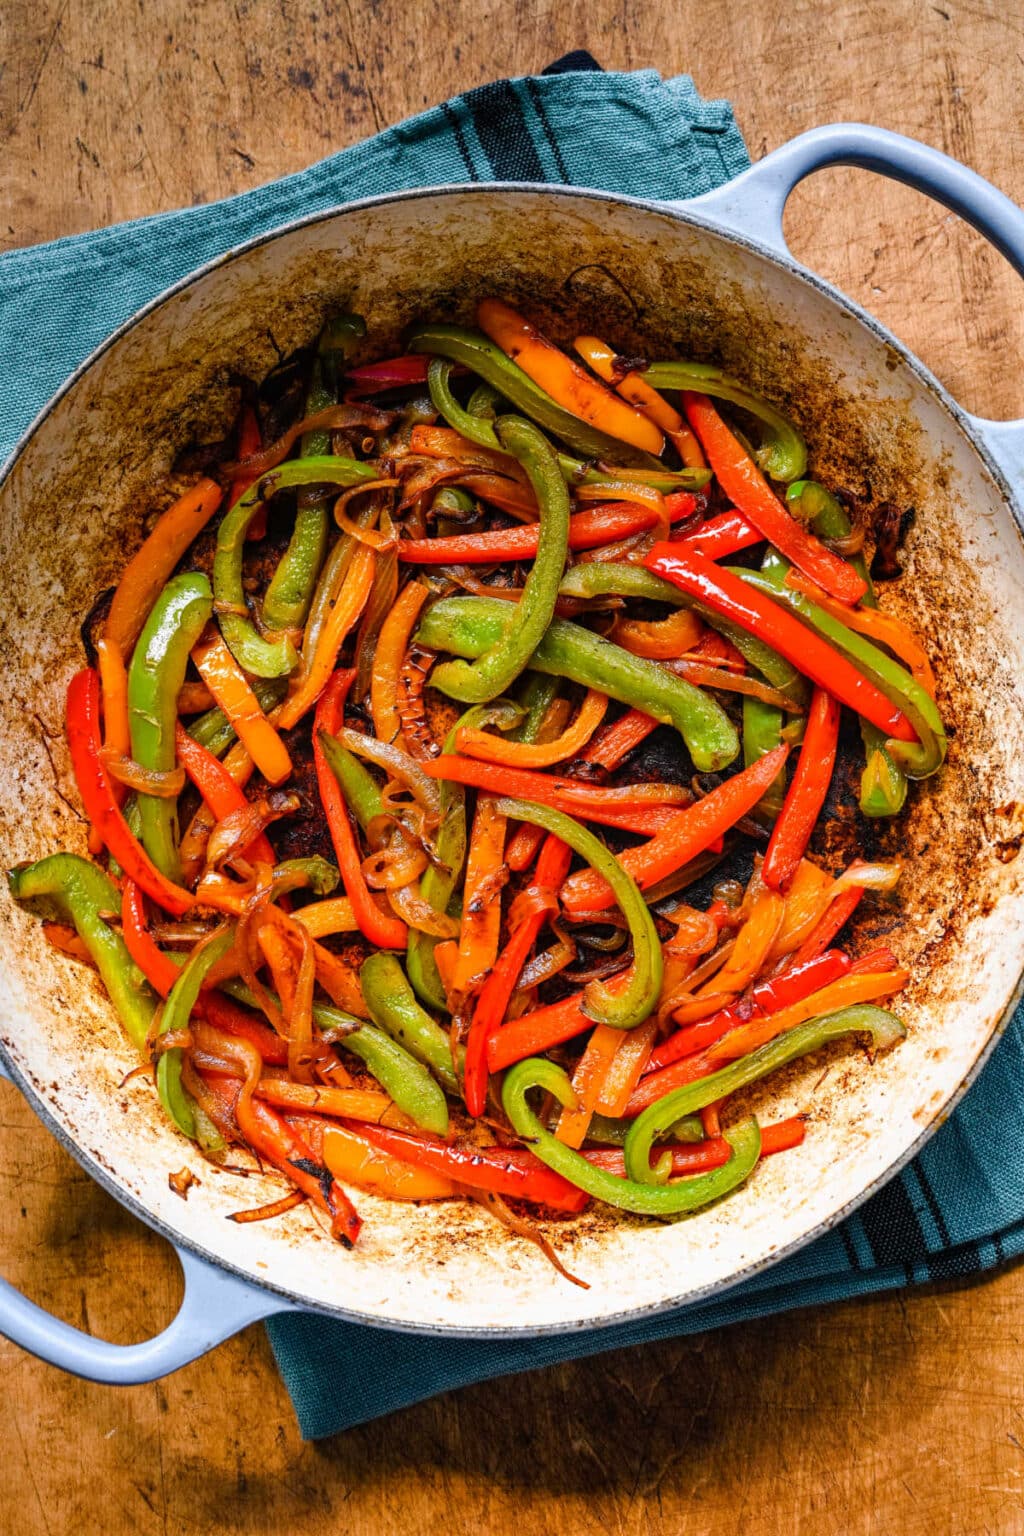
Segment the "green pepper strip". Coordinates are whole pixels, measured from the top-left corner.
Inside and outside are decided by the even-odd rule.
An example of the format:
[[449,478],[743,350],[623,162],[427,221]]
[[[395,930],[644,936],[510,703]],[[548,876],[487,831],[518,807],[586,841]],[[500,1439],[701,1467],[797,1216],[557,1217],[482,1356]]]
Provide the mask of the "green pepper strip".
[[[859,722],[866,760],[860,783],[860,807],[863,814],[870,817],[894,816],[900,812],[905,802],[908,790],[907,775],[888,751],[886,735],[862,717]],[[849,518],[841,503],[824,487],[813,481],[799,481],[788,487],[786,499],[788,504],[796,503],[797,514],[810,523],[815,533],[824,538],[847,538],[852,530]],[[850,562],[866,582],[867,589],[861,601],[862,606],[876,608],[877,603],[867,564],[863,554],[859,552],[850,558]]]
[[[399,1109],[422,1128],[443,1136],[448,1132],[448,1111],[444,1093],[426,1068],[401,1045],[380,1029],[331,1005],[315,1001],[312,1010],[314,1023],[322,1030],[336,1032],[340,1046],[358,1057]],[[239,1002],[258,1011],[260,1004],[246,985],[239,981],[227,981],[222,989]],[[267,994],[272,1001],[279,1004],[276,994],[268,989]]]
[[454,698],[470,703],[486,703],[505,690],[524,669],[551,622],[568,550],[570,499],[550,445],[534,425],[520,418],[504,417],[496,425],[500,440],[524,466],[541,509],[538,549],[520,598],[495,642],[470,664],[462,659],[440,664],[432,673],[431,685]]
[[48,899],[74,926],[95,964],[108,994],[134,1047],[143,1052],[158,999],[131,958],[120,932],[106,922],[104,914],[120,915],[122,897],[110,879],[94,863],[76,854],[58,852],[33,864],[12,869],[7,876],[12,898],[19,902]]
[[566,1073],[553,1062],[531,1057],[510,1068],[502,1085],[502,1102],[511,1125],[541,1162],[592,1196],[612,1206],[643,1215],[667,1218],[693,1212],[732,1191],[746,1180],[760,1158],[761,1136],[756,1119],[748,1118],[724,1133],[733,1151],[729,1162],[714,1170],[658,1186],[619,1177],[594,1166],[578,1152],[558,1140],[540,1121],[526,1099],[531,1088],[551,1094],[565,1108],[575,1108],[576,1096]]
[[[318,576],[326,554],[330,526],[329,511],[322,489],[303,489],[298,492],[296,518],[289,544],[275,571],[264,596],[262,612],[264,628],[271,630],[301,628],[306,619]],[[337,381],[366,327],[360,316],[343,316],[326,327],[321,336],[305,403],[306,416],[313,415],[335,403],[338,397]],[[303,434],[300,446],[300,458],[331,456],[330,431],[322,429]]]
[[[439,414],[462,436],[474,443],[490,450],[506,453],[493,426],[494,418],[482,415],[467,407],[462,407],[449,388],[454,365],[444,357],[432,358],[428,371],[428,386],[432,401]],[[602,470],[580,459],[559,451],[556,456],[561,474],[569,486],[585,485],[615,485],[622,479],[611,469]],[[643,484],[667,494],[681,489],[700,490],[711,480],[711,471],[684,467],[678,471],[650,471],[644,475]]]
[[511,739],[519,743],[533,744],[536,740],[547,713],[559,691],[559,681],[556,677],[546,676],[531,670],[524,674],[519,694],[520,703],[525,711],[525,716],[511,734]]
[[372,774],[350,750],[325,732],[320,732],[319,740],[330,767],[341,789],[346,802],[363,831],[367,831],[371,822],[384,813],[380,789]]
[[[554,619],[529,662],[531,668],[594,688],[623,703],[643,710],[662,723],[673,725],[683,737],[698,772],[712,772],[726,767],[739,753],[739,740],[734,725],[714,697],[647,659],[634,656],[622,648],[575,623]],[[427,611],[416,634],[419,642],[428,647],[470,657],[478,656],[500,639],[506,620],[502,599],[453,597],[442,599]]]
[[226,513],[219,527],[213,570],[213,590],[219,609],[218,620],[225,641],[244,670],[258,677],[274,678],[291,672],[298,662],[295,647],[286,636],[271,640],[261,636],[250,618],[245,615],[246,602],[242,576],[242,566],[247,528],[260,502],[282,490],[298,486],[336,484],[347,488],[378,478],[378,471],[370,465],[341,456],[329,455],[288,461],[258,479]]
[[426,325],[415,330],[409,341],[410,351],[430,354],[464,365],[540,426],[585,458],[658,469],[656,459],[598,430],[557,404],[493,343],[480,332],[448,325]]
[[910,778],[925,778],[936,772],[946,756],[947,740],[942,720],[934,701],[923,686],[900,664],[866,639],[848,628],[799,592],[775,578],[744,569],[725,567],[734,575],[740,577],[758,590],[784,603],[872,682],[910,721],[919,738],[917,743],[894,740],[887,741],[887,751]]
[[[176,768],[175,729],[177,717],[177,697],[183,683],[191,649],[198,640],[212,612],[212,595],[207,577],[202,572],[188,572],[170,579],[151,610],[134,651],[128,673],[129,722],[132,756],[143,768],[168,773]],[[141,840],[148,854],[163,874],[176,883],[181,884],[177,800],[138,792]]]
[[[237,741],[236,732],[224,713],[219,707],[214,707],[194,719],[188,729],[188,734],[215,756],[220,757]],[[284,697],[285,686],[282,680],[256,678],[251,680],[251,687],[262,709],[266,713]]]
[[754,455],[761,468],[774,479],[785,482],[796,480],[806,472],[807,450],[802,437],[791,422],[764,399],[716,366],[682,361],[652,363],[641,375],[654,388],[692,391],[727,400],[757,417],[764,430],[763,442]]
[[[234,925],[226,925],[193,950],[167,998],[160,1019],[159,1035],[186,1030],[203,982],[210,970],[228,951],[234,943],[235,929]],[[159,1097],[170,1119],[187,1138],[196,1140],[196,1126],[192,1101],[181,1083],[182,1051],[178,1047],[162,1052],[157,1061],[156,1078]]]
[[434,1073],[444,1087],[453,1094],[458,1094],[459,1086],[453,1061],[451,1041],[447,1032],[427,1014],[417,1001],[398,960],[395,955],[379,952],[368,957],[360,969],[360,981],[365,1001],[375,1023]]
[[510,798],[499,798],[495,807],[499,813],[541,827],[561,839],[607,881],[626,920],[633,945],[633,961],[625,990],[613,993],[602,981],[592,981],[584,990],[581,1006],[588,1017],[617,1028],[628,1029],[644,1021],[657,1003],[663,979],[663,958],[653,917],[637,885],[612,852],[589,830],[573,818],[553,808]]
[[689,608],[734,644],[749,664],[762,673],[771,685],[801,705],[807,702],[807,684],[795,667],[757,637],[683,593],[671,583],[640,566],[613,562],[589,562],[571,567],[560,585],[560,595],[581,598],[616,595]]
[[650,1161],[652,1144],[680,1119],[761,1079],[771,1072],[838,1039],[855,1032],[870,1032],[875,1050],[885,1048],[906,1035],[905,1027],[891,1012],[863,1003],[801,1024],[713,1074],[671,1091],[648,1107],[636,1119],[625,1140],[626,1175],[643,1183],[664,1182],[671,1168],[671,1158],[665,1154],[653,1168]]
[[[587,1141],[622,1147],[633,1122],[622,1119],[612,1119],[595,1113],[591,1118],[587,1133]],[[705,1139],[703,1125],[699,1115],[684,1116],[671,1130],[671,1139],[676,1142],[695,1143]]]

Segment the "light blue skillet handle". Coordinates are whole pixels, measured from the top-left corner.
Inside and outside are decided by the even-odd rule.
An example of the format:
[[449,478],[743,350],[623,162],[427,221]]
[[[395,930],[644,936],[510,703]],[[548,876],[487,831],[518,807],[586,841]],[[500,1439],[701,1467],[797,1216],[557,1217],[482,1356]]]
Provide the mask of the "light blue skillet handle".
[[[252,1322],[282,1311],[295,1310],[288,1302],[237,1278],[186,1251],[176,1248],[186,1287],[178,1314],[163,1332],[141,1343],[123,1346],[97,1339],[52,1317],[0,1278],[0,1334],[50,1364],[89,1380],[110,1385],[134,1385],[163,1378],[199,1357]],[[1,1058],[0,1076],[14,1081]]]
[[[782,220],[787,198],[800,181],[817,170],[836,165],[853,166],[888,176],[931,196],[974,226],[994,244],[1020,275],[1024,276],[1024,211],[979,175],[937,150],[911,139],[877,127],[853,123],[842,123],[811,130],[784,144],[738,177],[710,193],[682,205],[791,259],[784,237]],[[968,415],[968,420],[1012,485],[1024,487],[1024,421],[998,422]]]

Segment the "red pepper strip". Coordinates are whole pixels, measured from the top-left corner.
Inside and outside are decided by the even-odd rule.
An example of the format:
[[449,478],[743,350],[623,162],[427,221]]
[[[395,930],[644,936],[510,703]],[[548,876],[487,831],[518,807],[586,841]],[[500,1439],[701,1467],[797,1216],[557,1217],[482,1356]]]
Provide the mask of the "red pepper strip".
[[645,1075],[659,1070],[712,1044],[729,1030],[753,1017],[769,1015],[805,998],[851,970],[851,959],[841,950],[830,950],[774,978],[756,985],[747,1000],[720,1010],[708,1019],[680,1028],[653,1051],[648,1061]]
[[589,1202],[589,1196],[558,1174],[544,1166],[527,1149],[496,1147],[483,1148],[444,1142],[368,1123],[343,1119],[341,1123],[354,1135],[409,1163],[439,1173],[463,1184],[573,1213],[581,1212]]
[[826,950],[832,941],[849,919],[864,894],[865,887],[852,886],[839,894],[829,905],[815,927],[794,954],[791,964],[791,970],[816,957]]
[[[262,436],[256,412],[249,404],[243,404],[238,435],[236,458],[241,460],[256,456],[262,449]],[[228,508],[232,507],[260,476],[250,473],[241,473],[232,481],[227,502]],[[246,541],[262,538],[266,530],[267,507],[265,502],[258,506],[249,523],[246,533]]]
[[[192,737],[179,722],[176,727],[175,750],[179,762],[218,822],[249,803],[244,793],[220,760]],[[276,854],[265,833],[261,833],[245,850],[247,857],[274,865],[276,861]]]
[[790,661],[801,672],[891,737],[914,742],[918,739],[908,719],[880,691],[829,644],[780,605],[696,551],[668,543],[658,543],[645,558],[646,567],[758,637]]
[[[166,997],[181,974],[180,970],[154,941],[147,925],[142,891],[132,880],[126,880],[122,891],[122,933],[131,958],[161,997]],[[289,1044],[266,1025],[214,989],[202,991],[194,1012],[214,1026],[255,1046],[266,1065],[287,1066]]]
[[[397,555],[401,561],[420,564],[493,563],[530,559],[536,556],[540,525],[532,523],[508,529],[436,538],[400,541]],[[576,512],[570,519],[569,547],[574,550],[586,550],[617,541],[655,526],[660,520],[654,509],[629,503],[611,503]],[[698,506],[697,498],[690,492],[669,493],[665,498],[671,520],[689,516]]]
[[[593,1027],[595,1021],[583,1011],[581,990],[555,1003],[535,1010],[507,1023],[492,1036],[488,1043],[488,1067],[492,1075],[529,1056],[539,1055]],[[610,979],[608,986],[613,993],[626,986],[628,977],[625,973]]]
[[[690,1174],[725,1165],[732,1155],[732,1148],[724,1138],[715,1138],[702,1143],[659,1146],[658,1151],[669,1151],[672,1155],[671,1177]],[[805,1138],[805,1123],[801,1115],[761,1127],[761,1156],[765,1157],[788,1150],[801,1144]],[[582,1155],[593,1165],[619,1176],[625,1176],[624,1152],[618,1148],[584,1149]]]
[[708,397],[684,391],[682,399],[688,421],[700,439],[714,473],[728,499],[784,557],[838,600],[851,605],[859,601],[866,590],[866,583],[854,567],[826,547],[786,510],[742,445],[731,432]]
[[332,1178],[328,1184],[327,1173],[307,1142],[286,1120],[266,1103],[253,1097],[243,1111],[236,1079],[203,1072],[202,1077],[209,1090],[237,1120],[242,1137],[251,1149],[282,1172],[330,1217],[332,1235],[348,1248],[354,1245],[362,1225],[360,1217],[342,1186]]
[[196,902],[191,892],[172,882],[156,867],[130,829],[116,801],[109,777],[101,757],[102,741],[100,726],[100,688],[98,675],[93,668],[84,668],[72,678],[68,686],[66,711],[68,744],[74,776],[88,817],[104,844],[125,873],[166,910],[176,916],[183,916]]
[[[531,949],[549,914],[544,908],[528,914],[511,933],[507,943],[494,965],[478,996],[467,1038],[463,1088],[466,1107],[472,1116],[479,1117],[485,1110],[488,1073],[488,1047],[490,1039],[503,1023],[512,993]],[[539,891],[556,895],[568,873],[572,857],[572,850],[556,836],[548,835],[539,857],[533,884]]]
[[806,850],[826,797],[834,770],[838,741],[841,710],[835,699],[820,686],[813,693],[806,719],[805,733],[798,760],[781,809],[772,831],[761,872],[763,882],[771,890],[779,891],[787,887]]
[[688,548],[695,548],[709,559],[718,560],[764,541],[764,535],[737,510],[730,509],[709,519],[700,528],[683,534],[672,541]]
[[637,708],[630,708],[617,720],[599,730],[581,755],[582,762],[595,764],[609,771],[617,767],[630,752],[658,728],[659,722]]
[[853,961],[850,968],[851,974],[871,974],[888,972],[899,968],[899,961],[892,951],[888,946],[882,945]]
[[533,861],[547,834],[543,828],[524,822],[519,824],[506,846],[505,861],[511,871],[519,873],[527,869]]
[[430,777],[554,807],[575,816],[600,822],[610,815],[610,825],[625,826],[624,819],[636,812],[663,808],[658,801],[641,793],[634,804],[621,792],[587,784],[579,780],[551,775],[537,770],[512,768],[452,754],[446,754],[439,759],[421,761],[420,767]]
[[[625,850],[620,856],[620,862],[643,890],[650,887],[682,867],[728,831],[757,804],[784,764],[789,748],[784,743],[717,787],[693,805],[676,813],[662,831],[655,834],[646,844]],[[570,877],[562,890],[562,901],[566,912],[602,910],[613,904],[614,898],[609,884],[592,870],[584,869]]]
[[407,385],[426,383],[431,359],[427,355],[410,354],[359,366],[346,372],[345,378],[356,385],[360,392],[370,393],[380,390]]
[[356,673],[349,671],[334,671],[317,704],[313,733],[313,748],[318,787],[342,880],[360,930],[371,943],[382,949],[404,949],[407,941],[407,926],[395,917],[382,911],[373,899],[362,872],[362,857],[358,848],[343,794],[322,750],[319,739],[321,731],[333,737],[340,728],[344,699]]

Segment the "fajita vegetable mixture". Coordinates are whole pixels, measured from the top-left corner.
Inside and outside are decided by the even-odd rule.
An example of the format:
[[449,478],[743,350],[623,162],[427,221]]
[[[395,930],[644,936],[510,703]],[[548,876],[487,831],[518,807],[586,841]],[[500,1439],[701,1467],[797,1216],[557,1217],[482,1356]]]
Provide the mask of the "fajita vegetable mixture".
[[[662,1220],[698,1210],[754,1177],[758,1161],[804,1141],[804,1118],[764,1124],[733,1103],[737,1092],[836,1039],[884,1050],[905,1033],[886,1003],[910,978],[888,946],[855,956],[838,941],[856,907],[897,885],[899,864],[855,859],[840,868],[826,833],[845,792],[850,816],[898,816],[912,781],[939,770],[947,743],[922,640],[875,601],[863,508],[809,478],[803,437],[770,403],[712,364],[627,358],[593,335],[563,351],[501,299],[479,303],[476,330],[429,322],[412,331],[406,354],[376,362],[363,320],[347,313],[259,384],[244,381],[233,435],[181,457],[152,531],[82,624],[87,663],[67,687],[67,739],[94,857],[60,852],[9,873],[13,898],[44,910],[48,942],[96,970],[175,1127],[216,1164],[248,1150],[285,1180],[281,1199],[233,1219],[265,1220],[307,1201],[344,1246],[359,1239],[359,1191],[404,1201],[474,1198],[564,1270],[545,1233],[593,1201]],[[892,574],[894,550],[878,546],[875,574]]]

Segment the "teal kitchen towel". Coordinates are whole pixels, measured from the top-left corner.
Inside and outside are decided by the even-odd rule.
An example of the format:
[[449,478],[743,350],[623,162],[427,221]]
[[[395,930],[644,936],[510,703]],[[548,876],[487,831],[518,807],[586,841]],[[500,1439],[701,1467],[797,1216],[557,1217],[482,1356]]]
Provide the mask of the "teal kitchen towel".
[[[629,194],[676,200],[708,191],[747,167],[748,156],[728,103],[703,101],[688,76],[664,81],[653,71],[603,74],[586,54],[575,54],[538,76],[481,86],[296,175],[228,200],[0,256],[0,457],[4,456],[46,400],[93,347],[161,290],[225,250],[294,218],[360,197],[428,184],[500,179],[576,184]],[[917,1159],[840,1227],[787,1260],[713,1301],[598,1330],[531,1339],[487,1341],[410,1335],[307,1315],[283,1316],[267,1324],[274,1351],[306,1438],[322,1437],[458,1386],[604,1351],[700,1331],[774,1312],[936,1279],[976,1274],[1024,1251],[1024,1022],[1019,1011],[976,1087]]]

